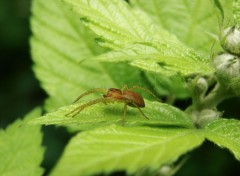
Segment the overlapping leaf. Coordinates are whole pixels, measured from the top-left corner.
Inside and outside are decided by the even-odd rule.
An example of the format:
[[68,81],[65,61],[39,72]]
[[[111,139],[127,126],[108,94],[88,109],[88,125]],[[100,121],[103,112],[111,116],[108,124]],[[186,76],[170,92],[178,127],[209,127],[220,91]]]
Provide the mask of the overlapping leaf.
[[[152,71],[151,66],[155,67],[158,62],[163,62],[173,69],[172,73],[176,72],[174,66],[178,67],[177,71],[183,74],[196,73],[210,73],[213,71],[206,58],[199,55],[192,49],[187,47],[178,40],[175,36],[170,34],[162,28],[158,26],[148,17],[142,12],[131,8],[123,1],[114,0],[110,1],[104,0],[98,1],[65,0],[64,0],[83,21],[86,26],[87,26],[99,36],[101,37],[100,43],[105,46],[109,47],[113,49],[118,49],[117,51],[108,53],[109,54],[102,56],[108,58],[115,59],[115,61],[121,61],[120,57],[124,57],[128,56],[128,60],[133,60],[133,65]],[[181,69],[183,66],[188,71],[186,72]],[[187,66],[192,64],[192,68]],[[185,62],[189,64],[184,66]],[[139,57],[138,61],[135,60]]]

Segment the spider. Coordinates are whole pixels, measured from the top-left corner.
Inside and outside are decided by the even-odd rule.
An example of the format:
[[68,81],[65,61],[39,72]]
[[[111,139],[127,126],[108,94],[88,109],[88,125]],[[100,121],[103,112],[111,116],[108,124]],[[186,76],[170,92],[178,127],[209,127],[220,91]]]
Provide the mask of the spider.
[[71,115],[73,117],[80,113],[84,108],[91,106],[95,104],[103,102],[104,103],[112,103],[117,102],[122,103],[124,104],[123,111],[122,123],[123,127],[125,123],[125,118],[127,107],[128,106],[132,107],[137,108],[142,115],[147,119],[149,119],[142,111],[140,108],[144,108],[145,107],[145,103],[143,97],[139,94],[133,91],[133,89],[140,89],[150,94],[156,98],[158,99],[150,90],[143,88],[139,86],[134,86],[130,88],[129,87],[125,85],[122,89],[110,88],[108,90],[104,89],[98,89],[100,88],[90,90],[84,93],[77,97],[77,99],[72,103],[75,103],[83,97],[90,94],[98,92],[104,93],[103,97],[92,100],[86,103],[79,106],[65,115],[67,116]]

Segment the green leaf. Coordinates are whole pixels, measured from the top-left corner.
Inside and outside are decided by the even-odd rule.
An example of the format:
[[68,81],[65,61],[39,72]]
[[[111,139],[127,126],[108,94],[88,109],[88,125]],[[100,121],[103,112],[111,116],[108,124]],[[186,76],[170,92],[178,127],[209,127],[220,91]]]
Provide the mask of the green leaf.
[[187,75],[195,73],[210,74],[213,70],[213,69],[208,62],[201,60],[201,58],[196,56],[193,51],[186,51],[183,47],[182,49],[174,47],[169,51],[165,47],[161,47],[162,44],[158,43],[158,46],[153,46],[152,44],[142,43],[140,44],[136,44],[130,45],[126,48],[119,50],[112,51],[101,55],[96,58],[96,60],[101,61],[114,62],[127,61],[132,65],[138,67],[147,71],[150,71],[154,73],[161,73],[169,76],[176,75],[176,73],[180,73],[184,75]]
[[159,33],[159,27],[152,23],[148,16],[136,9],[136,10],[131,9],[129,5],[126,2],[117,0],[108,1],[108,0],[91,1],[77,0],[63,0],[76,14],[78,16],[81,18],[82,22],[98,35],[101,38],[97,41],[114,49],[121,48],[126,45],[138,41],[150,41],[154,40],[156,41],[161,38],[161,35],[166,35],[166,38],[176,38],[164,30]]
[[193,129],[175,128],[167,127],[162,129],[158,128],[139,127],[131,128],[116,126],[109,126],[111,127],[101,128],[91,131],[80,133],[71,140],[58,164],[51,174],[52,176],[66,174],[70,176],[77,175],[92,175],[102,173],[107,174],[113,172],[125,170],[128,174],[133,174],[137,171],[144,169],[148,169],[152,172],[157,170],[161,166],[166,163],[170,163],[177,160],[181,155],[199,146],[204,140],[204,136],[197,130]]
[[153,73],[161,73],[168,76],[176,75],[176,73],[180,73],[184,75],[187,75],[195,73],[210,74],[213,70],[209,63],[201,60],[200,57],[195,58],[194,54],[190,56],[191,51],[186,55],[185,49],[181,51],[181,54],[177,54],[177,52],[180,52],[179,50],[175,50],[173,49],[169,52],[161,47],[157,48],[143,44],[133,44],[122,50],[109,52],[101,55],[94,59],[99,61],[116,62],[123,61],[127,61],[132,65]]
[[[188,46],[192,47],[206,56],[210,56],[212,46],[214,41],[218,39],[219,27],[218,29],[219,23],[216,14],[214,10],[214,4],[212,0],[207,1],[191,0],[147,0],[131,0],[131,4],[135,7],[140,8],[146,12],[151,15],[154,20],[165,29],[176,35],[182,42]],[[222,0],[222,5],[224,8],[225,14],[227,19],[231,18],[228,11],[231,11],[231,5],[232,0]],[[215,46],[217,52],[220,48],[221,50],[220,44],[218,47]]]
[[[162,68],[157,64],[160,63],[166,64],[166,68],[171,70],[171,72],[179,72],[183,74],[196,73],[210,73],[213,71],[209,64],[209,61],[191,49],[182,44],[176,37],[158,26],[148,17],[141,11],[135,9],[131,9],[124,1],[115,0],[109,1],[105,0],[95,1],[67,0],[64,0],[83,21],[86,26],[87,26],[99,36],[101,37],[100,43],[106,46],[116,50],[116,51],[108,53],[102,56],[106,61],[111,59],[117,62],[124,60],[132,61],[131,64],[150,71],[161,72]],[[175,68],[177,64],[180,67]],[[192,65],[192,67],[188,67],[188,65]]]
[[142,77],[142,72],[138,69],[132,67],[126,64],[114,64],[108,63],[106,64],[94,62],[81,61],[86,58],[90,58],[105,51],[96,44],[94,40],[95,36],[81,24],[80,20],[72,12],[65,8],[66,5],[59,2],[59,1],[33,0],[31,24],[33,35],[31,39],[31,51],[34,62],[34,70],[44,89],[51,98],[47,102],[48,109],[54,110],[53,109],[70,103],[82,92],[90,89],[97,88],[121,87],[126,84],[133,85],[139,84],[145,88],[145,81]]
[[7,176],[15,176],[13,175],[22,176],[30,175],[33,176],[39,176],[43,174],[43,169],[39,167],[43,159],[43,155],[44,151],[41,146],[42,140],[42,134],[40,130],[42,128],[39,126],[22,126],[22,124],[31,119],[40,115],[42,110],[36,109],[31,112],[22,120],[18,120],[13,123],[6,128],[6,130],[0,130],[0,175]]
[[231,119],[219,119],[209,123],[205,128],[205,132],[207,139],[208,139],[216,144],[221,147],[229,149],[234,155],[236,158],[236,159],[240,160],[240,122],[239,120]]
[[[39,118],[34,119],[28,122],[30,124],[46,124],[44,125],[56,124],[60,125],[73,124],[71,125],[77,124],[78,128],[84,130],[100,126],[104,126],[114,124],[122,125],[122,118],[123,104],[110,104],[106,105],[102,104],[97,104],[93,106],[88,107],[81,111],[76,117],[66,116],[66,114],[70,112],[81,104],[78,103],[73,105],[67,106],[60,108],[56,111],[45,115]],[[126,114],[126,120],[125,125],[128,126],[144,125],[157,126],[162,124],[169,125],[176,125],[188,127],[192,127],[193,125],[190,117],[183,112],[176,108],[172,106],[158,102],[145,101],[146,107],[142,110],[149,119],[144,118],[138,110],[139,109],[128,107]],[[89,101],[84,101],[80,103],[82,104]]]
[[234,0],[233,3],[233,16],[235,23],[239,28],[240,26],[240,0]]

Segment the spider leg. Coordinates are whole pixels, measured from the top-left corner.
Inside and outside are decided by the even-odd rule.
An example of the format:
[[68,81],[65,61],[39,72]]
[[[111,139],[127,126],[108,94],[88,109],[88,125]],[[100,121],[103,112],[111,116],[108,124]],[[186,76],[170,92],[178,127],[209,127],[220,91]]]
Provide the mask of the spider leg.
[[133,102],[128,100],[119,100],[115,99],[114,101],[116,102],[120,102],[124,103],[123,117],[122,121],[123,127],[125,123],[125,117],[127,108],[127,104],[129,103],[133,104],[135,108],[137,108],[144,117],[149,120],[149,119],[143,112],[139,107],[140,106],[136,106],[138,105]]
[[129,88],[126,84],[122,87],[121,91],[123,92],[129,89]]
[[127,103],[124,103],[123,114],[122,122],[122,126],[124,126],[125,122],[126,113],[127,109]]
[[80,99],[85,96],[96,92],[106,93],[106,90],[105,89],[101,89],[97,88],[98,89],[93,89],[86,92],[78,96],[73,102],[74,103],[75,103]]
[[149,120],[149,119],[138,106],[137,108],[144,117]]
[[135,107],[136,108],[137,108],[144,117],[149,120],[149,119],[143,112],[135,103],[131,102],[131,105],[132,103]]
[[150,94],[159,101],[161,102],[161,101],[154,93],[147,89],[139,86],[134,86],[130,88],[130,90],[137,89],[143,90],[144,91]]
[[111,102],[116,101],[114,102],[124,103],[123,113],[122,122],[123,127],[125,124],[125,120],[127,108],[127,104],[129,103],[133,104],[135,108],[137,108],[144,117],[149,120],[149,119],[137,105],[138,104],[133,103],[133,102],[128,100],[114,99],[115,100],[111,100]]
[[83,109],[89,106],[99,103],[103,102],[104,103],[114,102],[114,98],[113,100],[111,97],[106,97],[108,98],[100,98],[92,100],[86,103],[79,106],[68,113],[65,115],[67,116],[71,115],[73,117],[80,113]]

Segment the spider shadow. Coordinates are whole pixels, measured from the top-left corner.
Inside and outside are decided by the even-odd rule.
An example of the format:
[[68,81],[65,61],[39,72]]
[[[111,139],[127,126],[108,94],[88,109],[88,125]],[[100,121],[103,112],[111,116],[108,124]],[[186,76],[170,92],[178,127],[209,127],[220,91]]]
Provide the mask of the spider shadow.
[[[123,108],[117,107],[108,107],[104,108],[103,112],[108,115],[113,115],[118,117],[122,117],[123,115]],[[141,117],[140,111],[139,113],[137,108],[136,111],[136,112],[133,110],[129,110],[131,107],[127,109],[126,112],[126,118],[137,116],[139,114]]]
[[181,129],[189,129],[189,127],[183,125],[173,124],[167,124],[161,123],[157,124],[143,123],[142,122],[141,126],[154,128],[169,129],[174,129],[172,130]]

